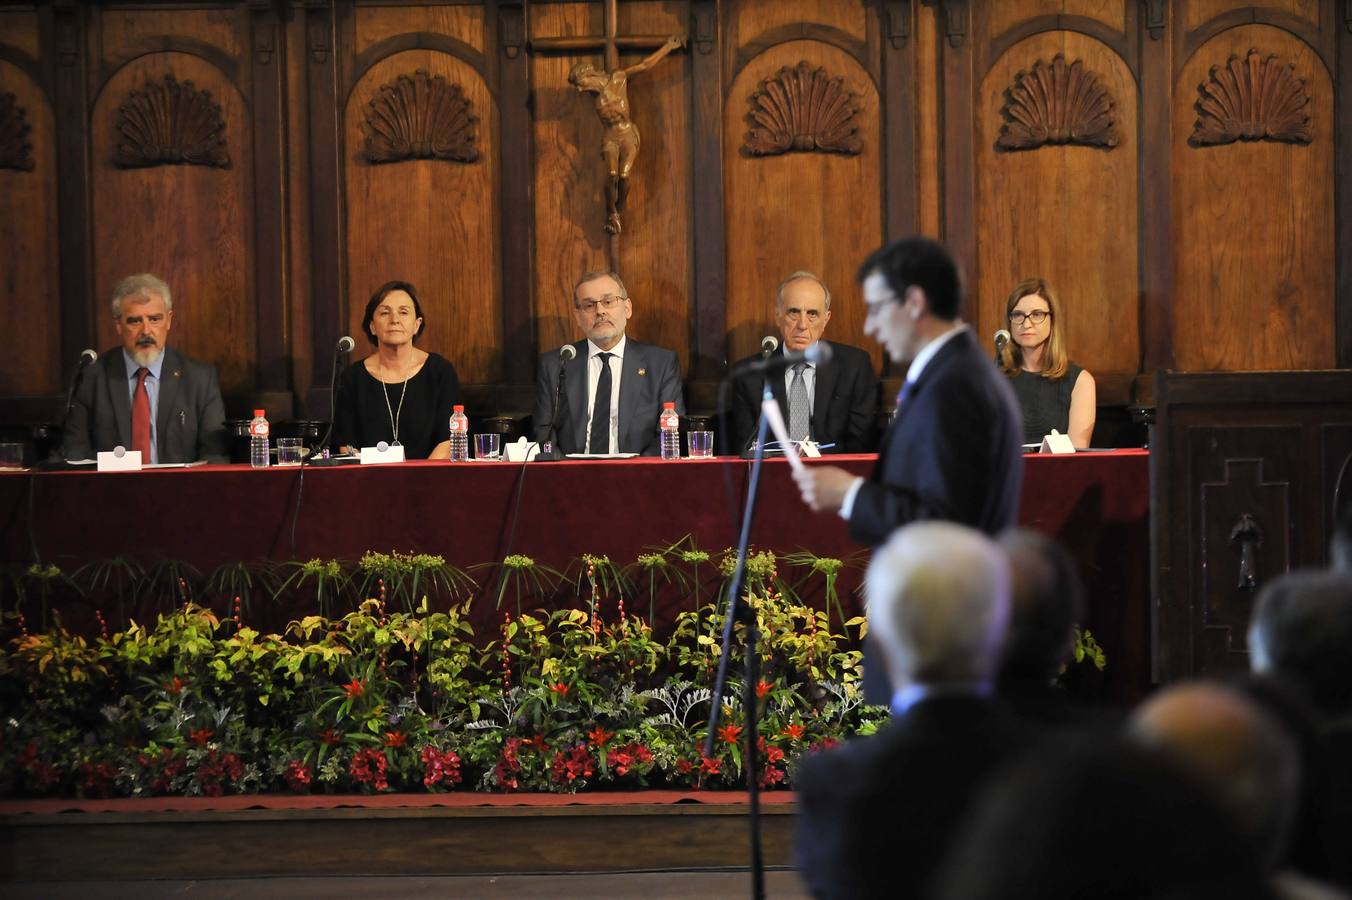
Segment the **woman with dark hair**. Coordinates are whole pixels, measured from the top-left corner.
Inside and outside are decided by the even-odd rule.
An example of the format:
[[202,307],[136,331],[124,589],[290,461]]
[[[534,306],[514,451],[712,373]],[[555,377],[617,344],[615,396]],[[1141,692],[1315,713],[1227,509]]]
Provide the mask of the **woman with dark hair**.
[[1012,340],[1006,343],[1000,354],[1000,364],[1012,382],[1023,415],[1025,444],[1038,444],[1053,429],[1068,436],[1077,450],[1089,447],[1096,418],[1096,385],[1090,373],[1069,360],[1066,350],[1060,306],[1055,294],[1044,279],[1034,278],[1019,283],[1007,299],[1006,313]]
[[417,348],[414,343],[425,327],[425,318],[413,284],[394,280],[378,288],[367,304],[361,328],[377,351],[344,370],[339,377],[332,445],[353,450],[383,442],[403,445],[406,459],[444,459],[449,457],[449,419],[454,405],[462,402],[459,380],[453,365],[440,355]]

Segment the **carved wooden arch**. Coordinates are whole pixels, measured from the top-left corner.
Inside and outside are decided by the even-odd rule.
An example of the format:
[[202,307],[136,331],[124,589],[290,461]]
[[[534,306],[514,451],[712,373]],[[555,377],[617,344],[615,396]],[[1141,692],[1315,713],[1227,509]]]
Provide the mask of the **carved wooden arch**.
[[1139,53],[1127,33],[1115,30],[1101,21],[1084,16],[1068,14],[1050,14],[1035,16],[1011,26],[987,43],[982,62],[982,73],[988,73],[1002,56],[1024,40],[1049,32],[1067,33],[1085,36],[1105,46],[1124,61],[1133,78],[1139,80]]
[[465,163],[475,162],[479,157],[476,141],[478,118],[472,111],[472,105],[460,85],[418,68],[412,75],[405,73],[379,87],[367,105],[361,123],[366,136],[362,155],[371,165],[421,159],[435,159]]
[[220,72],[225,79],[241,97],[247,96],[240,83],[240,61],[212,45],[195,39],[170,36],[154,39],[144,39],[133,44],[132,48],[111,56],[108,61],[100,70],[99,81],[91,96],[94,105],[117,74],[132,63],[145,57],[163,54],[178,53],[199,58]]
[[27,120],[26,110],[17,104],[16,94],[0,91],[0,169],[9,169],[23,171],[31,171],[34,167],[31,142],[27,140],[32,128]]
[[1021,70],[1005,93],[1006,101],[1001,111],[1006,121],[996,142],[996,150],[1009,151],[1032,150],[1048,144],[1093,146],[1111,149],[1119,143],[1114,114],[1115,102],[1097,74],[1085,68],[1080,59],[1068,64],[1063,53],[1057,53],[1050,64],[1040,59],[1028,70]]
[[192,80],[179,81],[171,72],[161,78],[145,82],[141,88],[131,90],[119,106],[114,128],[117,135],[113,163],[120,168],[145,168],[163,165],[198,165],[216,168],[229,168],[230,160],[224,133],[226,128],[220,106],[207,89],[198,89]]
[[752,156],[766,156],[798,151],[814,151],[858,155],[864,147],[859,135],[857,95],[845,87],[844,76],[831,76],[824,67],[816,67],[804,60],[793,66],[784,66],[762,81],[747,99],[749,110],[746,119],[753,129],[744,136],[742,154]]
[[1309,145],[1312,141],[1310,105],[1311,99],[1305,79],[1295,74],[1295,63],[1285,63],[1275,54],[1264,54],[1252,47],[1242,59],[1236,54],[1231,54],[1226,63],[1211,66],[1207,80],[1198,87],[1200,98],[1196,104],[1198,115],[1189,143],[1195,147],[1222,145],[1240,141],[1267,141]]
[[353,62],[350,79],[344,90],[344,103],[350,102],[352,93],[371,69],[388,58],[402,52],[413,50],[429,50],[443,53],[460,61],[474,69],[492,97],[497,101],[497,85],[490,80],[487,64],[484,54],[468,44],[456,38],[430,32],[412,32],[386,38],[370,46],[357,55]]
[[808,23],[804,24],[778,26],[761,33],[738,48],[728,83],[733,84],[744,69],[759,56],[778,45],[798,41],[811,41],[824,44],[839,50],[850,56],[872,81],[875,92],[881,92],[881,75],[867,51],[867,43],[840,29],[833,26]]
[[1206,21],[1184,35],[1182,53],[1178,55],[1174,69],[1175,76],[1183,71],[1192,58],[1202,51],[1210,40],[1225,31],[1235,28],[1254,25],[1267,25],[1282,31],[1303,44],[1323,63],[1326,74],[1331,81],[1336,81],[1337,64],[1325,51],[1318,25],[1298,16],[1278,11],[1247,8],[1224,12]]

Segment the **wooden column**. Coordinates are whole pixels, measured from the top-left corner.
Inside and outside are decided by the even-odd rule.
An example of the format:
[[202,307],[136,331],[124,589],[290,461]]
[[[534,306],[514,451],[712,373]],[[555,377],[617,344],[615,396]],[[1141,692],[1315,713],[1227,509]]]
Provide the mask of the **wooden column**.
[[302,49],[308,90],[308,137],[310,172],[310,204],[312,323],[314,365],[311,387],[305,404],[306,416],[317,419],[329,419],[329,395],[334,349],[344,327],[344,256],[342,249],[344,208],[340,158],[342,139],[336,47],[335,9],[329,0],[307,0],[305,7],[305,45]]
[[718,379],[727,356],[726,310],[726,240],[724,227],[722,121],[724,91],[720,24],[717,0],[692,0],[690,50],[692,66],[691,167],[691,237],[693,248],[692,356],[689,376],[693,379]]
[[1166,12],[1163,3],[1143,4],[1143,14],[1136,35],[1140,48],[1141,110],[1141,202],[1142,371],[1148,373],[1174,368],[1170,303],[1173,295],[1174,261],[1172,207],[1172,96],[1174,48],[1179,33],[1177,29],[1166,27]]
[[88,117],[89,113],[89,74],[86,42],[88,9],[78,2],[56,2],[50,10],[55,68],[52,81],[58,166],[57,195],[59,221],[59,285],[61,312],[61,359],[64,366],[72,365],[83,348],[99,346],[96,311],[108,309],[99,299],[112,287],[93,285],[92,264]]
[[1335,27],[1337,32],[1336,53],[1335,108],[1337,119],[1335,130],[1335,219],[1336,223],[1335,322],[1336,362],[1339,367],[1352,369],[1352,2],[1344,1]]
[[976,279],[973,128],[974,57],[968,0],[942,0],[943,15],[940,54],[943,87],[941,96],[942,144],[940,151],[942,178],[942,238],[957,259],[960,268],[966,272],[968,285],[974,284]]
[[891,0],[878,11],[882,30],[881,52],[883,136],[884,140],[884,231],[888,241],[917,231],[916,165],[916,110],[917,88],[914,75],[913,9],[911,0]]
[[489,46],[499,48],[494,56],[499,110],[499,156],[498,174],[504,375],[507,384],[529,384],[534,383],[537,351],[533,323],[533,216],[524,213],[534,209],[533,189],[532,124],[530,105],[530,63],[526,45],[525,12],[522,0],[499,0],[493,24],[497,35],[490,35]]

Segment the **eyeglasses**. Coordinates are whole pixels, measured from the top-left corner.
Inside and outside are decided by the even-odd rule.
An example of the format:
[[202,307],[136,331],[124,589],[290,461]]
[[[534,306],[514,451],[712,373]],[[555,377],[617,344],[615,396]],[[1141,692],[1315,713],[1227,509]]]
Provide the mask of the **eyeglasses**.
[[1011,324],[1017,327],[1023,324],[1025,320],[1030,320],[1035,325],[1041,325],[1050,315],[1050,311],[1046,310],[1037,310],[1027,313],[1017,311],[1010,313],[1008,317]]
[[615,295],[606,295],[598,299],[580,302],[575,302],[575,307],[579,310],[590,314],[594,314],[598,308],[604,311],[610,311],[614,309],[627,298]]

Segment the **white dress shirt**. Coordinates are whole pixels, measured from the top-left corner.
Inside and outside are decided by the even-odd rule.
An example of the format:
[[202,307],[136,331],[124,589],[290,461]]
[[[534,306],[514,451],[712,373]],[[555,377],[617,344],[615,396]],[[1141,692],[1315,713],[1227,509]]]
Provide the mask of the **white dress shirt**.
[[[586,438],[586,453],[610,453],[612,448],[619,449],[618,412],[623,355],[627,338],[622,336],[617,344],[606,352],[588,340],[588,370]],[[595,395],[602,369],[602,362],[599,355],[604,352],[613,354],[609,362],[611,374],[610,423],[609,430],[611,448],[594,448],[590,447],[592,417],[595,406]]]

